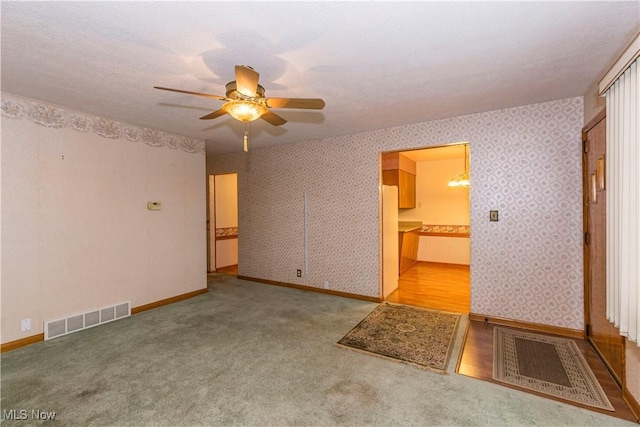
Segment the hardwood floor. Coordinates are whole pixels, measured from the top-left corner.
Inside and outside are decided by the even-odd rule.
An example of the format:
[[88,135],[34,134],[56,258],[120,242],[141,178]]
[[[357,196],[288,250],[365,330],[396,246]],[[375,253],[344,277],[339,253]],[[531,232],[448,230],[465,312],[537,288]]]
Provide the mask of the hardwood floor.
[[[509,387],[505,384],[493,380],[493,325],[475,321],[469,321],[468,327],[462,352],[456,371],[457,373]],[[628,407],[622,396],[621,391],[600,359],[587,341],[579,339],[574,339],[585,359],[591,368],[614,408],[615,412],[606,411],[575,403],[569,402],[533,392],[528,392],[591,410],[634,422],[638,421]]]
[[420,261],[416,263],[405,271],[400,277],[398,289],[387,297],[387,301],[440,310],[468,314],[470,310],[470,271],[468,265],[447,264]]
[[[470,281],[469,266],[426,262],[418,262],[404,272],[400,277],[398,289],[387,297],[387,301],[434,309],[468,314],[470,310]],[[506,386],[493,380],[493,324],[485,325],[481,322],[470,321],[457,370],[460,374]],[[615,409],[615,413],[569,402],[564,402],[630,421],[638,422],[622,397],[621,391],[589,343],[585,340],[575,339],[577,344]],[[554,398],[540,394],[546,398]]]
[[218,273],[230,275],[237,276],[238,272],[238,264],[224,267],[217,268],[216,271]]

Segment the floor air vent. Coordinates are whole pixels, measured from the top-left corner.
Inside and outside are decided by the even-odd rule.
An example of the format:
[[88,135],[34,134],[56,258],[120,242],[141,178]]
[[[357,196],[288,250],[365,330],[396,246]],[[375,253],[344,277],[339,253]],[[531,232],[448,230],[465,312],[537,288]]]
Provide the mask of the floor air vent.
[[44,323],[45,340],[57,337],[88,328],[113,321],[131,315],[130,302],[126,302],[115,305],[87,312],[82,314],[78,314],[64,318],[46,322]]

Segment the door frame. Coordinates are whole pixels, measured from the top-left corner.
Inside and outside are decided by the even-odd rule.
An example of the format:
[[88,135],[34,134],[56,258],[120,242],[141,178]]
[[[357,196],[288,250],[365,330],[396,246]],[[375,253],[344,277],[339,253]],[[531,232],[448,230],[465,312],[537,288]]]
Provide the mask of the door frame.
[[[207,231],[208,235],[207,244],[207,250],[208,258],[207,262],[208,272],[216,272],[218,268],[222,268],[227,266],[218,266],[218,261],[217,257],[218,253],[218,242],[224,240],[235,239],[239,241],[238,234],[217,236],[218,207],[216,203],[216,195],[217,191],[216,184],[216,178],[221,176],[232,175],[236,175],[236,185],[237,185],[238,172],[228,172],[230,173],[209,174],[207,183],[208,187],[208,203],[207,208],[208,212],[207,223]],[[236,215],[236,231],[239,218],[239,212]],[[237,264],[239,264],[239,250],[236,254]],[[236,186],[236,203],[238,199],[238,190]]]
[[206,220],[207,228],[207,269],[208,273],[212,273],[216,272],[215,259],[215,174],[207,174],[207,222]]
[[[379,208],[379,266],[380,270],[379,279],[379,297],[380,301],[385,301],[384,292],[383,252],[382,223],[383,197],[382,193],[383,183],[383,168],[382,159],[384,154],[393,153],[400,153],[449,147],[457,146],[467,144],[469,148],[469,152],[467,155],[468,169],[470,174],[471,166],[470,157],[471,140],[464,140],[456,142],[446,143],[430,146],[426,146],[382,151],[378,153],[379,158],[378,165],[379,193],[378,199],[379,203],[378,210]],[[470,233],[469,240],[469,305],[471,308],[471,301],[473,297],[471,290],[471,273],[472,265],[471,246],[472,242]],[[472,226],[471,221],[471,189],[469,189],[469,227],[470,231]]]
[[625,344],[624,338],[620,335],[621,349],[621,376],[619,377],[592,337],[590,321],[591,321],[592,290],[591,269],[591,247],[590,226],[591,226],[589,193],[591,189],[590,176],[588,157],[590,148],[589,146],[588,133],[606,118],[606,108],[604,108],[583,127],[581,140],[582,162],[583,206],[583,278],[584,288],[583,292],[584,296],[584,335],[616,383],[624,390],[626,379]]

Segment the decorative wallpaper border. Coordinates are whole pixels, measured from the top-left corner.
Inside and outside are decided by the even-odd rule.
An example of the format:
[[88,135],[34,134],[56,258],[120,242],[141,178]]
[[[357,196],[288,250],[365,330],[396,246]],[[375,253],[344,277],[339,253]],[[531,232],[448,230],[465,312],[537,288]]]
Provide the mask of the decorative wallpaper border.
[[102,137],[110,139],[125,138],[134,142],[142,142],[153,147],[161,147],[165,146],[172,149],[180,149],[188,153],[205,153],[205,141],[174,135],[159,131],[135,126],[73,110],[61,106],[2,92],[1,111],[3,117],[15,119],[26,119],[43,126],[55,128],[70,128],[80,132],[91,132]]
[[425,225],[423,224],[420,231],[420,235],[429,236],[459,237],[470,237],[470,225]]
[[215,231],[215,237],[218,238],[224,237],[227,238],[236,238],[238,235],[238,227],[226,227],[222,228],[216,228]]

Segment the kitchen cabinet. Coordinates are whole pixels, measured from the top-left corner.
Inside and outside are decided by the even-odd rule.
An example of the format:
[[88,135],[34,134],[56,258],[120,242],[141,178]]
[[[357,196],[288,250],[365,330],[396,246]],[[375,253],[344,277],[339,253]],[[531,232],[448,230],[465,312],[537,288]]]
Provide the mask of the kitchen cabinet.
[[401,222],[399,225],[398,241],[399,251],[399,272],[400,274],[417,262],[417,258],[420,235],[420,226],[414,224]]
[[398,208],[416,208],[416,166],[414,161],[405,156],[400,153],[384,153],[382,160],[382,179],[384,185],[393,185],[398,187]]
[[398,170],[399,203],[399,208],[416,208],[416,175],[410,173],[403,170]]

